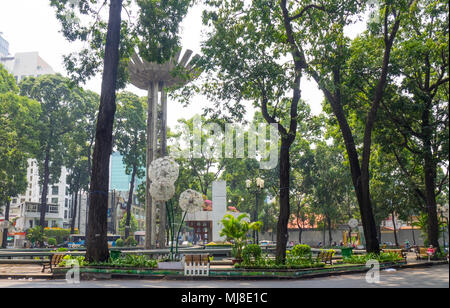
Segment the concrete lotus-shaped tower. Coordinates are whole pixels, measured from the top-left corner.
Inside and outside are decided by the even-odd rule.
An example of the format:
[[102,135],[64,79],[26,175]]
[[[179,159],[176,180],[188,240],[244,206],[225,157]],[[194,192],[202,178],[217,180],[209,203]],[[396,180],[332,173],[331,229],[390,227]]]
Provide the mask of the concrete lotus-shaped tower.
[[[136,54],[133,54],[128,66],[131,83],[140,89],[148,91],[148,109],[147,132],[147,162],[146,170],[148,170],[151,163],[158,156],[163,157],[167,155],[167,94],[166,89],[172,87],[183,86],[199,76],[199,70],[196,69],[196,63],[199,58],[198,54],[191,58],[193,51],[187,50],[181,58],[181,51],[168,61],[162,64],[147,62]],[[156,203],[153,207],[154,202],[150,194],[150,180],[147,176],[146,183],[146,231],[145,248],[150,249],[156,247]],[[160,223],[158,240],[160,244],[159,248],[165,248],[165,233],[164,235],[166,216],[165,202],[158,202],[160,207]],[[158,139],[160,142],[158,152]],[[159,101],[160,97],[160,106],[158,109]],[[158,124],[158,118],[161,120]],[[159,131],[160,136],[157,135]]]

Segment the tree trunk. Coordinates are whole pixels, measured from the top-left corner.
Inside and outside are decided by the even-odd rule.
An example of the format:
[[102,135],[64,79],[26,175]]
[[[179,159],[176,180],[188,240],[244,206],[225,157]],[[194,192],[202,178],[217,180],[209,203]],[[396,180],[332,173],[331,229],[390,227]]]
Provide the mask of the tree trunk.
[[279,217],[277,225],[277,235],[276,258],[277,262],[281,263],[285,263],[286,253],[286,249],[288,238],[288,224],[290,212],[289,194],[290,176],[290,155],[289,151],[290,145],[283,137],[281,141],[280,158],[280,210]]
[[424,169],[425,185],[426,207],[428,222],[428,240],[430,244],[440,252],[439,239],[439,225],[437,213],[436,194],[436,164],[433,158],[432,145],[433,128],[430,124],[430,117],[432,105],[432,99],[429,98],[422,114],[422,131],[424,146]]
[[[164,87],[164,83],[161,83],[160,88],[161,86],[161,112],[160,135],[160,156],[164,158],[167,154],[167,92]],[[159,249],[166,249],[166,243],[165,232],[167,223],[166,202],[160,201],[159,204],[160,208],[159,243]]]
[[127,214],[125,228],[125,239],[129,238],[130,232],[131,210],[131,209],[133,197],[134,185],[136,173],[136,169],[137,169],[136,165],[133,166],[131,181],[130,182],[130,187],[129,194],[127,202]]
[[[156,131],[158,95],[158,83],[152,82],[149,87],[148,96],[148,105],[147,128],[147,140],[146,163],[146,170],[148,170],[152,161],[156,159],[157,153],[156,145],[157,141]],[[146,226],[145,245],[145,249],[149,249],[154,248],[155,244],[156,230],[156,210],[155,212],[156,203],[152,199],[150,192],[150,186],[151,182],[147,174],[146,181]]]
[[[46,153],[44,161],[44,169],[42,185],[43,185],[42,190],[41,198],[40,219],[39,225],[44,229],[45,227],[45,219],[47,208],[47,203],[48,187],[50,175],[49,165],[50,161],[50,145],[48,142],[46,149]],[[39,243],[40,246],[44,243]],[[52,135],[51,133],[50,136]]]
[[[91,158],[92,160],[91,154],[92,148],[94,141],[92,137],[88,148],[88,166],[89,182],[91,179],[91,173],[92,165]],[[85,224],[85,235],[87,238],[88,230],[88,216],[90,200],[89,194],[88,194],[86,202]]]
[[112,135],[113,125],[116,108],[116,91],[117,75],[119,60],[119,51],[121,22],[122,0],[110,0],[110,6],[108,28],[107,32],[101,93],[100,106],[97,123],[96,138],[93,156],[93,164],[90,189],[89,230],[87,238],[87,244],[86,259],[90,262],[94,261],[99,262],[107,261],[109,257],[109,253],[107,239],[107,221],[110,157],[112,150]]
[[396,212],[392,211],[392,220],[393,224],[394,232],[395,243],[396,247],[399,247],[398,237],[397,234],[397,230],[395,222],[395,213]]
[[77,214],[78,194],[78,188],[76,188],[75,193],[75,198],[73,204],[72,212],[71,229],[71,234],[75,234],[74,230],[75,228],[75,223]]
[[331,220],[328,216],[327,219],[328,228],[329,238],[329,245],[331,248],[332,244],[332,229]]
[[[1,248],[6,249],[7,247],[8,229],[9,228],[5,228],[4,230],[3,228],[3,235],[2,244]],[[6,204],[4,216],[4,222],[9,221],[10,203],[9,199]]]

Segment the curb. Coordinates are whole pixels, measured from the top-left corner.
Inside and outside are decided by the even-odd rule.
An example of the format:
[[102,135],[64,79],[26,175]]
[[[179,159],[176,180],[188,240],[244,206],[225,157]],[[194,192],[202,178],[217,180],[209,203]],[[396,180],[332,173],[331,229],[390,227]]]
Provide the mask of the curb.
[[[112,279],[135,280],[177,280],[196,281],[219,280],[296,280],[318,278],[354,274],[367,272],[370,268],[358,268],[339,271],[338,270],[320,273],[310,273],[299,276],[241,276],[237,275],[235,276],[221,275],[204,277],[200,276],[184,276],[161,274],[148,275],[140,274],[116,273],[106,273],[84,272],[81,273],[81,280],[108,280]],[[44,274],[40,275],[18,274],[0,274],[0,279],[40,279],[51,280],[66,279],[66,273],[53,273],[53,275]],[[381,269],[394,268],[401,270],[411,268],[423,268],[448,264],[448,261],[440,261],[436,262],[432,262],[408,264],[403,264],[388,266]]]

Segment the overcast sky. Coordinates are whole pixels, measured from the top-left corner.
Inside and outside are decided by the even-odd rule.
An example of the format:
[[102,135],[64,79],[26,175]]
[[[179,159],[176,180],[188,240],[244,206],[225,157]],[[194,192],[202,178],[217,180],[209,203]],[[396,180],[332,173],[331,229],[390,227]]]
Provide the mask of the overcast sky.
[[[50,0],[0,0],[0,32],[3,32],[3,36],[10,44],[10,53],[37,51],[44,60],[51,65],[56,72],[66,75],[62,56],[79,49],[78,45],[66,41],[63,35],[59,33],[60,25],[55,16],[54,10],[49,4]],[[182,25],[182,45],[184,49],[191,49],[196,53],[200,53],[201,32],[202,28],[201,19],[201,8],[196,7],[190,10]],[[203,106],[209,105],[205,98],[197,97],[188,108],[184,108],[177,101],[169,101],[168,125],[174,127],[178,118],[188,118],[201,111]],[[320,112],[323,95],[314,82],[303,80],[302,85],[302,98],[311,105],[313,113],[316,114]],[[101,77],[97,76],[84,87],[99,93],[101,88]],[[133,86],[130,86],[126,89],[142,96],[147,94],[143,91],[138,89]]]

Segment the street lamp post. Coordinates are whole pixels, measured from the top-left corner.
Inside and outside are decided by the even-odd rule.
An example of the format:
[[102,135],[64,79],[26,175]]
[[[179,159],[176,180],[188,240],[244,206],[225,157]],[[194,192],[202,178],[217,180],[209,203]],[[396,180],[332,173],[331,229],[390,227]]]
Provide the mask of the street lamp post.
[[[447,225],[448,227],[448,222],[449,210],[448,205],[444,205],[446,206],[438,206],[439,209],[441,214],[442,219],[444,219],[444,217],[447,221]],[[444,251],[446,246],[445,235],[445,228],[443,225],[443,241]],[[450,239],[449,240],[450,242]]]
[[[260,192],[264,189],[264,180],[258,177],[259,178],[256,178],[253,186],[253,181],[249,179],[247,180],[246,181],[246,187],[249,192],[251,192],[255,193],[255,201],[256,203],[254,215],[254,221],[258,221],[258,196]],[[253,233],[253,239],[254,243],[259,244],[259,235],[258,231],[254,230]]]

